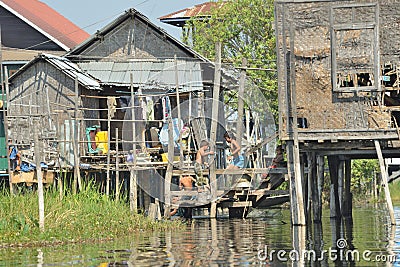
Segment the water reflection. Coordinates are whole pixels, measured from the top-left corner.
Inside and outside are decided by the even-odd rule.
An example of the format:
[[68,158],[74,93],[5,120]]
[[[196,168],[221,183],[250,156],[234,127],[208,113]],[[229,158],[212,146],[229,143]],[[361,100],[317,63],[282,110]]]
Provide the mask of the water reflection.
[[[200,219],[191,221],[186,228],[181,231],[154,232],[149,234],[142,233],[129,238],[122,238],[113,242],[94,244],[76,244],[60,247],[27,248],[2,250],[0,254],[0,266],[159,266],[241,266],[245,265],[260,266],[400,266],[400,262],[377,262],[374,257],[378,255],[387,256],[400,254],[400,230],[391,227],[385,209],[365,208],[358,208],[353,211],[353,220],[334,220],[329,218],[329,211],[324,211],[322,223],[315,223],[305,227],[291,227],[289,210],[273,210],[263,211],[256,218],[228,220],[218,220]],[[361,253],[365,251],[371,251],[370,261],[363,260],[360,253],[360,259],[341,258],[339,256],[356,250]],[[398,225],[400,225],[400,207],[395,209]],[[328,252],[337,251],[337,259],[330,257]],[[304,251],[308,252],[307,256],[312,258],[302,257]],[[312,256],[319,260],[314,261]]]

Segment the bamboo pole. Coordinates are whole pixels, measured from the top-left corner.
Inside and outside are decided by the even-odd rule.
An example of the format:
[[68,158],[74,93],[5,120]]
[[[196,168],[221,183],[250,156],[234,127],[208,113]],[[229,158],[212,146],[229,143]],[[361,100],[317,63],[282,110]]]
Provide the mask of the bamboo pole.
[[[4,91],[4,87],[2,82],[2,92],[3,108],[2,106],[4,125],[4,129],[6,149],[7,161],[7,166],[9,178],[9,183],[10,193],[12,196],[13,192],[13,188],[10,162],[9,147],[8,140],[9,142],[8,129],[9,126],[8,121],[8,116],[6,113],[6,107],[5,109],[6,103],[9,105],[8,101],[9,97],[9,88],[8,75],[8,71],[7,67],[4,68],[5,78],[5,82],[4,84],[6,88],[5,93]],[[1,35],[0,38],[0,47],[2,46],[1,43]],[[1,34],[1,24],[0,26],[0,36]],[[0,73],[2,73],[2,68],[1,66]],[[3,79],[1,76],[1,80],[3,83]]]
[[[74,174],[72,188],[73,194],[76,194],[77,192],[77,179],[76,170],[77,168],[75,159],[77,158],[76,153],[75,141],[74,140],[70,140],[70,146],[72,146],[74,157]],[[70,138],[73,138],[74,134],[72,118],[70,114],[67,112],[69,119],[69,134]]]
[[108,99],[107,102],[107,108],[108,106],[107,115],[107,133],[108,131],[107,140],[108,149],[107,152],[107,161],[106,180],[106,195],[108,196],[110,192],[110,152],[111,140],[110,142],[111,136],[111,120],[110,103]]
[[73,141],[74,147],[74,163],[75,167],[74,170],[74,174],[76,177],[78,184],[78,190],[82,189],[82,185],[80,173],[80,169],[79,148],[79,144],[78,139],[79,141],[79,130],[78,132],[79,124],[78,116],[79,102],[79,83],[77,75],[75,78],[75,109],[74,116],[75,114],[74,129]]
[[[142,90],[139,86],[138,91],[138,93],[139,107],[142,112],[142,117],[141,119],[135,121],[142,122],[143,122],[143,119],[147,116],[146,113],[148,111],[143,108],[143,103]],[[146,152],[147,150],[146,145],[145,130],[146,132],[145,126],[142,131],[140,133],[140,142],[141,152]]]
[[177,57],[175,54],[174,58],[175,76],[176,90],[175,88],[176,93],[177,111],[178,119],[179,139],[179,149],[180,158],[179,160],[181,168],[182,166],[183,158],[182,139],[182,135],[181,128],[182,130],[181,115],[180,100],[179,85],[178,66],[177,61]]
[[168,140],[169,138],[168,147],[168,162],[165,179],[164,193],[165,197],[165,202],[164,217],[166,218],[170,218],[171,195],[171,185],[173,170],[174,145],[173,138],[173,123],[171,115],[168,118]]
[[[61,200],[63,197],[63,182],[61,172],[62,174],[61,152],[60,154],[62,143],[60,142],[59,141],[57,145],[58,151],[58,163],[59,171],[58,175],[59,175],[58,179],[57,183],[58,181],[59,196]],[[60,114],[57,114],[57,126],[58,130],[57,131],[58,139],[62,139],[60,137],[60,130],[62,129],[60,119]]]
[[[215,44],[215,56],[216,54],[215,63],[214,86],[213,91],[212,114],[211,128],[210,135],[210,139],[212,146],[212,150],[215,151],[216,145],[217,132],[218,120],[220,86],[221,74],[221,63],[222,45],[220,41]],[[210,180],[212,200],[211,204],[210,215],[211,218],[216,218],[216,214],[217,210],[216,207],[217,189],[216,176],[215,169],[216,171],[215,160],[210,166]]]
[[242,145],[243,131],[243,125],[244,97],[246,74],[247,58],[242,58],[242,68],[240,72],[240,76],[238,94],[238,110],[237,131],[237,141],[240,147]]
[[130,208],[131,212],[136,213],[137,211],[137,174],[136,167],[137,163],[136,146],[136,129],[135,120],[134,99],[133,77],[133,75],[134,74],[130,73],[130,86],[131,100],[132,133],[132,141],[133,149],[132,147],[133,159],[133,167],[130,167],[130,194],[129,192]]
[[389,189],[387,174],[387,170],[386,170],[384,161],[380,145],[378,140],[374,141],[379,161],[383,184],[385,193],[385,197],[392,225],[396,225],[396,221],[395,219],[393,206]]
[[38,185],[38,192],[39,214],[39,227],[42,232],[43,232],[45,228],[44,223],[44,201],[43,184],[43,180],[41,168],[41,150],[39,140],[39,135],[38,131],[39,127],[39,123],[35,120],[34,135],[34,151],[35,155],[36,173]]
[[115,184],[116,184],[115,188],[116,192],[115,193],[115,197],[116,201],[119,201],[120,188],[119,187],[119,144],[119,137],[118,128],[116,128],[116,165],[115,167],[116,171],[115,176],[116,174],[116,179]]

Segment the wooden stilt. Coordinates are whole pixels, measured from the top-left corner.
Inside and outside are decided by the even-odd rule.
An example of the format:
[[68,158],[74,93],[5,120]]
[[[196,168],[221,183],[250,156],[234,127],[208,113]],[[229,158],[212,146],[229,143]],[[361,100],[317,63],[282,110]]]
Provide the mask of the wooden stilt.
[[[7,146],[6,151],[7,149],[7,161],[8,171],[9,183],[10,193],[12,196],[13,192],[13,186],[12,181],[10,163],[9,152],[9,148],[8,125],[8,117],[6,113],[6,107],[5,102],[6,100],[8,104],[9,98],[9,93],[8,95],[9,90],[8,71],[7,67],[4,67],[5,79],[5,83],[4,83],[6,90],[4,90],[4,86],[2,84],[2,98],[3,104],[2,108],[3,114],[4,127],[5,141]],[[0,68],[1,82],[2,80],[2,72],[3,74],[2,67],[2,60],[0,60],[1,64],[0,63],[1,69]],[[2,46],[1,42],[0,42],[0,50]],[[1,32],[1,25],[0,27],[0,34]],[[1,37],[0,35],[0,41],[1,41]]]
[[352,213],[352,203],[351,184],[351,160],[347,160],[345,161],[344,188],[344,207],[342,213],[343,216],[347,217],[351,217]]
[[74,124],[70,113],[67,112],[69,119],[69,128],[70,140],[69,138],[70,144],[70,149],[72,146],[73,153],[73,157],[74,161],[73,166],[74,174],[72,180],[72,190],[73,194],[76,194],[77,192],[77,178],[76,171],[77,165],[76,167],[76,162],[77,154],[76,156],[77,151],[75,145],[76,144],[74,140],[71,140],[71,137],[72,139],[74,135],[74,131],[73,126]]
[[307,154],[308,162],[308,199],[307,208],[308,212],[307,221],[311,220],[311,213],[313,213],[314,214],[314,218],[315,220],[315,207],[318,203],[317,196],[318,198],[317,183],[317,171],[316,156],[315,152],[312,152]]
[[328,156],[328,160],[330,175],[331,180],[330,193],[330,217],[333,218],[338,218],[341,216],[339,199],[338,190],[338,172],[339,160],[338,156]]
[[181,130],[183,126],[181,120],[182,116],[181,115],[180,98],[179,87],[178,65],[177,60],[177,56],[175,54],[174,58],[175,72],[176,97],[177,107],[176,105],[177,110],[179,135],[179,152],[180,157],[179,159],[180,165],[182,168],[183,164],[183,151],[182,138],[182,134]]
[[315,182],[314,181],[313,194],[313,218],[314,222],[321,222],[322,216],[322,191],[324,179],[324,170],[325,166],[324,157],[319,155],[316,159],[316,168],[317,178]]
[[[212,116],[210,136],[212,146],[211,147],[214,152],[216,147],[217,130],[218,122],[219,100],[220,87],[221,77],[221,54],[222,50],[221,46],[221,42],[217,42],[215,46],[216,53],[215,64],[215,72],[213,93],[212,112]],[[210,213],[210,218],[215,218],[217,210],[216,207],[217,190],[217,186],[215,168],[216,168],[215,164],[215,160],[210,166],[210,182],[212,199]]]
[[345,168],[345,161],[341,159],[339,160],[338,169],[338,198],[340,214],[341,215],[343,214],[344,202],[344,178],[345,172],[344,174]]
[[36,121],[35,120],[34,133],[34,147],[36,170],[36,174],[38,185],[38,191],[39,213],[39,227],[42,232],[43,232],[45,228],[44,221],[44,199],[43,184],[43,180],[41,168],[41,148],[39,140],[39,134],[38,129],[40,129],[40,124]]
[[116,144],[115,142],[116,150],[116,154],[115,176],[116,174],[115,183],[115,200],[118,201],[119,201],[120,188],[119,184],[119,145],[118,147],[119,141],[119,137],[118,128],[116,128]]
[[168,146],[168,162],[165,179],[164,194],[165,207],[164,210],[164,217],[166,218],[170,218],[171,196],[171,186],[173,170],[174,145],[173,138],[173,122],[171,116],[169,116],[168,119],[168,141],[169,139]]
[[244,103],[244,93],[245,89],[246,73],[247,59],[243,57],[242,62],[242,66],[239,83],[238,96],[238,110],[237,129],[237,141],[240,147],[242,145],[243,133],[243,123]]
[[136,214],[137,210],[137,172],[136,167],[137,163],[136,146],[136,126],[135,122],[134,97],[133,76],[132,72],[131,74],[130,72],[130,88],[131,98],[130,102],[131,107],[132,129],[132,151],[129,151],[132,153],[133,159],[133,166],[130,167],[130,187],[129,191],[130,211]]
[[376,140],[374,141],[377,154],[379,161],[383,184],[385,193],[385,197],[392,225],[396,225],[396,221],[394,215],[394,211],[388,184],[387,172],[384,161],[379,141]]
[[[287,81],[286,86],[286,96],[287,118],[287,127],[290,140],[287,141],[288,155],[288,172],[290,183],[290,194],[292,222],[293,225],[305,225],[305,223],[303,188],[301,181],[300,156],[297,125],[296,102],[295,88],[296,76],[296,70],[294,57],[295,57],[294,53],[286,51],[286,44],[284,50],[287,64],[286,67],[287,71],[285,77]],[[290,27],[290,51],[294,51],[294,34],[293,27]]]
[[111,104],[109,100],[107,98],[107,134],[108,132],[107,139],[107,144],[108,148],[107,153],[106,180],[106,195],[108,196],[110,192],[110,160],[111,154],[110,156],[111,140]]
[[290,140],[291,141],[287,141],[288,168],[288,172],[290,188],[289,190],[290,196],[290,202],[292,222],[293,225],[305,225],[305,220],[303,194],[303,187],[301,181],[300,158],[298,148],[298,142],[295,146],[294,141]]
[[82,189],[82,183],[80,173],[80,167],[79,146],[79,118],[78,120],[79,112],[79,83],[77,75],[75,78],[75,97],[74,126],[74,133],[73,137],[74,151],[74,166],[75,166],[74,170],[74,174],[76,177],[78,184],[78,190]]

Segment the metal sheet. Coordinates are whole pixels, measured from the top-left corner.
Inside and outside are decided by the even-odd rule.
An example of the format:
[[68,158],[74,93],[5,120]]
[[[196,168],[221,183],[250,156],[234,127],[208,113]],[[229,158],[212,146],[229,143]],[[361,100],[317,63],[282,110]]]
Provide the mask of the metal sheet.
[[[141,86],[144,90],[155,89],[172,90],[176,88],[175,73],[175,65],[174,60],[168,59],[170,60],[158,61],[140,61],[118,62],[102,62],[78,63],[80,68],[97,79],[103,84],[112,84],[124,86],[130,86],[130,73],[133,73],[133,82],[134,86]],[[178,75],[179,87],[181,91],[197,90],[201,90],[203,86],[202,72],[201,67],[199,62],[187,61],[178,60]]]

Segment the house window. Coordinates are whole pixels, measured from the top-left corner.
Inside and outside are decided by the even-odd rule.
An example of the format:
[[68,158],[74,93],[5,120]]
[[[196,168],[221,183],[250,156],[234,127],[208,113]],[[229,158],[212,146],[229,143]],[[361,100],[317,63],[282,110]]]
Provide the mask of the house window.
[[379,42],[379,31],[378,27],[379,15],[376,4],[367,4],[365,5],[351,4],[343,6],[335,6],[331,8],[330,16],[331,36],[332,83],[333,91],[340,93],[381,91],[379,80],[380,73],[378,48]]

